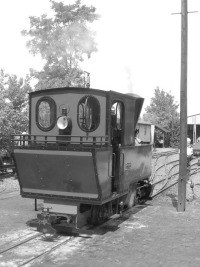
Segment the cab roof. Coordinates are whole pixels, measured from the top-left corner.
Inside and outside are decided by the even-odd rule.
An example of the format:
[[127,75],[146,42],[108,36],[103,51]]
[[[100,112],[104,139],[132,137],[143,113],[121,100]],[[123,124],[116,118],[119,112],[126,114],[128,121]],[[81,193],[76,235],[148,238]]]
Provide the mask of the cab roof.
[[46,94],[53,93],[61,93],[65,91],[73,91],[77,93],[81,93],[86,92],[84,93],[98,94],[102,95],[111,94],[117,94],[115,95],[131,98],[143,99],[142,97],[136,94],[128,93],[126,94],[115,91],[109,90],[109,91],[97,89],[92,88],[76,87],[63,87],[59,88],[56,88],[46,89],[34,91],[29,93],[31,97],[33,95],[38,95],[48,93]]

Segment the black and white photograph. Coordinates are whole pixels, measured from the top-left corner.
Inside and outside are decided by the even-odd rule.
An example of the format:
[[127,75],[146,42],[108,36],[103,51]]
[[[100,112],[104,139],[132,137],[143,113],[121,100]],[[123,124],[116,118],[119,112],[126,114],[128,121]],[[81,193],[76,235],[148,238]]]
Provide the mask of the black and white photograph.
[[1,34],[0,51],[0,267],[142,267],[200,267],[200,261],[200,127],[200,109],[198,104],[200,97],[200,81],[199,77],[200,61],[200,0],[194,0],[60,0],[1,0],[0,29]]

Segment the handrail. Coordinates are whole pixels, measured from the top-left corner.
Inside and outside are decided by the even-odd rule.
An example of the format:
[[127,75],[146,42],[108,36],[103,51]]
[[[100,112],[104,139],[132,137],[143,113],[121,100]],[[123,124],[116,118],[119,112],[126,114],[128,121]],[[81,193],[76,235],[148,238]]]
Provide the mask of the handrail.
[[[82,145],[103,146],[108,145],[109,141],[108,140],[108,136],[89,136],[69,135],[39,135],[19,134],[13,134],[12,137],[11,142],[12,140],[13,147],[17,147],[22,146],[22,147],[33,146],[43,145],[47,146],[52,144],[61,145]],[[54,140],[51,139],[53,138]]]
[[31,136],[44,137],[59,137],[63,136],[72,137],[78,137],[89,138],[94,137],[99,138],[103,137],[104,138],[108,138],[108,137],[107,135],[103,136],[98,135],[100,136],[98,136],[94,135],[96,136],[87,135],[89,136],[85,135],[46,135],[30,134],[13,134],[10,136],[23,136],[23,137],[27,136]]

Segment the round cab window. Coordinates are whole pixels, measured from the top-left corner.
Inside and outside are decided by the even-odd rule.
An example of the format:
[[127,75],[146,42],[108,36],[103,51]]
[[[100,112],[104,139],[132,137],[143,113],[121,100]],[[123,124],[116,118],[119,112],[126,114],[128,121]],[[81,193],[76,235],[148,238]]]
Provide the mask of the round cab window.
[[78,124],[80,128],[84,131],[89,132],[95,131],[98,127],[100,122],[100,106],[99,102],[95,97],[91,96],[85,96],[79,101],[78,108]]
[[36,105],[36,123],[39,129],[40,129],[43,131],[49,131],[55,126],[56,118],[56,106],[55,102],[52,98],[48,97],[41,97],[43,98],[39,99]]

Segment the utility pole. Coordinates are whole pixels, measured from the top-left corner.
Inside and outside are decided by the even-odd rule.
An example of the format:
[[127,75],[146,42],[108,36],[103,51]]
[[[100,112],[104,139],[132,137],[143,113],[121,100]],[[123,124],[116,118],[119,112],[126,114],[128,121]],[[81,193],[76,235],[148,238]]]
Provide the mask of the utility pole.
[[187,171],[187,58],[188,26],[188,22],[187,18],[188,14],[187,7],[187,0],[181,0],[181,71],[180,94],[180,150],[179,171],[178,194],[178,212],[182,212],[185,211],[186,201],[186,193]]

